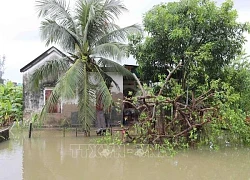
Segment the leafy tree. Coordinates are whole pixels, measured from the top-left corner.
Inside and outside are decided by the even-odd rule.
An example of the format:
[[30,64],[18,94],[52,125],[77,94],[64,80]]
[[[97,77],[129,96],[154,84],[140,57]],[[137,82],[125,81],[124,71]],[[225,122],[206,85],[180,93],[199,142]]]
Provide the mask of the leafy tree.
[[15,86],[12,82],[8,82],[5,84],[1,84],[0,87],[0,124],[5,125],[6,125],[15,120],[19,121],[20,120],[22,119],[22,100],[23,102],[22,94],[22,90],[23,90],[21,86]]
[[155,6],[145,14],[143,21],[144,28],[148,35],[144,40],[141,36],[131,36],[131,52],[137,60],[140,66],[140,72],[144,80],[150,80],[157,81],[159,74],[167,74],[166,69],[176,66],[180,60],[184,65],[182,70],[177,72],[175,76],[183,86],[184,90],[189,83],[189,86],[196,86],[197,84],[204,84],[207,77],[210,80],[217,79],[223,74],[222,69],[232,61],[235,57],[241,53],[242,47],[246,40],[243,33],[249,30],[249,23],[241,23],[237,22],[237,12],[233,7],[233,1],[229,0],[225,1],[219,8],[214,1],[206,0],[181,0],[178,2],[163,3]]
[[43,114],[56,103],[60,99],[72,99],[78,97],[79,117],[85,129],[89,126],[95,115],[93,106],[95,102],[96,91],[101,94],[100,98],[106,108],[111,104],[111,96],[106,85],[108,79],[113,81],[111,77],[106,74],[103,67],[109,68],[111,67],[123,75],[128,75],[128,71],[113,60],[119,60],[127,54],[127,45],[124,43],[128,34],[140,32],[139,26],[133,25],[123,28],[121,28],[114,23],[122,12],[127,10],[123,4],[118,0],[77,0],[73,9],[70,9],[65,0],[41,0],[35,2],[38,9],[39,17],[43,18],[41,25],[41,34],[47,45],[54,43],[60,45],[62,49],[69,53],[71,58],[74,62],[71,67],[69,61],[65,61],[65,58],[52,60],[42,66],[32,74],[32,87],[37,87],[48,77],[55,77],[61,75],[48,101],[43,109]]
[[250,103],[248,99],[250,98],[250,69],[249,56],[244,55],[240,55],[237,59],[233,61],[230,65],[224,68],[223,73],[224,74],[221,78],[223,81],[228,83],[234,89],[234,93],[237,93],[239,96],[239,100],[234,104],[234,108],[240,109],[244,112],[248,114],[250,110]]
[[[168,116],[164,117],[164,110],[160,110],[156,117],[161,117],[155,123],[163,122],[163,128],[159,135],[153,141],[158,140],[164,136],[172,141],[173,146],[175,142],[168,133],[185,128],[188,117],[193,126],[194,121],[198,122],[202,118],[202,122],[208,122],[201,128],[190,128],[186,135],[187,139],[183,143],[195,141],[199,144],[215,146],[229,141],[239,144],[250,144],[250,127],[246,120],[246,114],[249,110],[250,105],[248,101],[249,97],[249,62],[241,56],[243,46],[245,41],[244,33],[249,31],[249,23],[237,23],[237,11],[233,9],[233,2],[229,0],[225,1],[221,6],[217,6],[214,1],[206,0],[181,0],[178,2],[162,3],[154,7],[145,14],[143,21],[145,31],[148,33],[146,37],[135,35],[131,36],[130,41],[130,51],[138,61],[141,80],[151,81],[160,81],[160,86],[163,75],[171,75],[168,71],[176,67],[180,61],[183,66],[173,74],[172,78],[177,80],[178,86],[175,80],[170,80],[162,92],[162,98],[153,106],[155,107],[160,104],[160,100],[172,102],[167,97],[173,98],[173,102],[180,101],[176,104],[182,104],[182,110],[189,106],[188,110],[179,117],[177,111],[169,110],[171,104],[164,107]],[[196,110],[203,109],[215,109],[217,110],[206,114],[202,112],[197,114]],[[140,117],[138,121],[149,122],[153,119],[148,116]],[[177,145],[182,145],[182,139],[177,139]],[[155,96],[159,93],[159,88],[154,90]],[[190,110],[190,115],[183,119],[181,117],[187,115]],[[202,104],[199,99],[206,99]],[[146,132],[145,136],[152,139]],[[206,97],[206,92],[212,93]],[[166,129],[172,125],[172,129]],[[177,133],[174,138],[181,134]],[[193,111],[191,107],[196,107]],[[164,124],[166,121],[171,123]],[[186,137],[182,133],[181,136]]]

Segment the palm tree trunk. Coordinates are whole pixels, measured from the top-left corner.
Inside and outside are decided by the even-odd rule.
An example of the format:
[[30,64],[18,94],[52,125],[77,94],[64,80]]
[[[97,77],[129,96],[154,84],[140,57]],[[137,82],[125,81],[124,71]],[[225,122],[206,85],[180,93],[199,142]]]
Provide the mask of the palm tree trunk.
[[87,102],[88,97],[87,80],[88,80],[87,75],[86,60],[85,59],[84,66],[84,73],[83,71],[84,77],[84,109],[83,107],[84,113],[84,117],[83,115],[84,119],[84,125],[86,136],[90,136],[90,128],[88,124],[87,110],[87,106],[88,100]]

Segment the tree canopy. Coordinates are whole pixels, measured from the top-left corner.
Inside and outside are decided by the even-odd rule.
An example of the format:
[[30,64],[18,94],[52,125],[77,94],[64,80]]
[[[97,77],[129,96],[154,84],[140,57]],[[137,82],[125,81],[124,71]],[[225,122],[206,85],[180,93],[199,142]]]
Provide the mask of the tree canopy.
[[183,88],[189,80],[190,86],[199,83],[204,83],[204,78],[217,79],[222,75],[222,68],[227,65],[241,53],[243,45],[246,40],[243,33],[248,31],[249,27],[248,23],[241,23],[237,21],[237,12],[233,7],[233,1],[228,0],[221,4],[221,6],[217,6],[215,2],[210,0],[181,0],[178,2],[163,3],[155,6],[145,14],[143,21],[144,29],[147,33],[146,39],[139,36],[133,36],[131,39],[131,51],[136,59],[140,66],[140,70],[143,80],[150,80],[154,81],[158,80],[158,75],[167,73],[166,69],[175,67],[181,60],[184,65],[183,69],[176,74],[178,80],[183,83]]

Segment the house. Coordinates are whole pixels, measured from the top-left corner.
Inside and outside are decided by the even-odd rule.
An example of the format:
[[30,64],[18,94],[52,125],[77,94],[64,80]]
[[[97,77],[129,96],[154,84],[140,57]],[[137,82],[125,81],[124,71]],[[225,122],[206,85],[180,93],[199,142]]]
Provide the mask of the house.
[[[31,119],[32,115],[41,112],[42,109],[47,100],[55,85],[56,80],[49,80],[43,83],[39,91],[33,91],[28,88],[29,84],[29,76],[34,70],[38,68],[47,61],[54,59],[58,59],[64,57],[68,58],[68,60],[73,62],[69,57],[54,46],[44,52],[32,61],[19,70],[23,73],[23,87],[24,109],[24,120]],[[72,123],[76,121],[74,114],[78,111],[76,99],[71,101],[63,101],[56,105],[48,114],[44,124],[49,125],[60,125],[62,119],[65,119]],[[136,83],[132,80],[126,79],[121,75],[116,72],[107,72],[116,82],[119,86],[119,90],[113,85],[110,90],[114,101],[118,99],[123,99],[123,95],[124,91],[127,96],[128,91],[136,92]],[[133,72],[137,66],[126,65],[124,66]],[[116,117],[112,118],[120,121],[122,117],[122,113],[118,114],[118,116],[116,112]]]

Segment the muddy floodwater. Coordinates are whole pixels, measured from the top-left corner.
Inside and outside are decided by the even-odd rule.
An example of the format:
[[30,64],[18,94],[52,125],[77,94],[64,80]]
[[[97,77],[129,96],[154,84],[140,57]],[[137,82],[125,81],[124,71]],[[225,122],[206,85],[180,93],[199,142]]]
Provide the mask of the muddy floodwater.
[[28,132],[20,133],[11,132],[11,139],[0,144],[0,179],[7,180],[75,180],[83,180],[87,179],[96,180],[168,180],[182,179],[199,180],[203,179],[220,180],[250,180],[250,149],[246,147],[236,148],[230,145],[217,151],[207,149],[199,150],[190,150],[178,153],[175,157],[163,156],[155,152],[149,152],[147,146],[140,147],[133,145],[129,146],[117,145],[98,145],[93,143],[93,139],[98,137],[94,136],[89,138],[83,137],[75,137],[74,132],[67,132],[64,138],[62,131],[50,130],[44,131],[34,131],[30,140],[28,137]]

